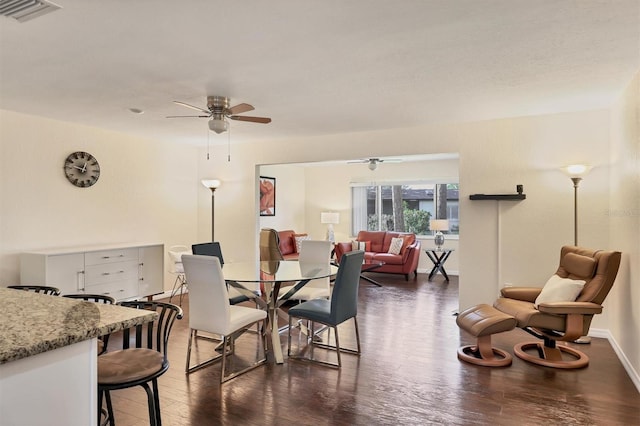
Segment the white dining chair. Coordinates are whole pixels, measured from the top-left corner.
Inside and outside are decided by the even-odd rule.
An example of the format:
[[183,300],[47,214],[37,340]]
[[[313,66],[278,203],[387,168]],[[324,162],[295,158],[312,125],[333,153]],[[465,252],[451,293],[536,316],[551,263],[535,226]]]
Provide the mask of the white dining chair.
[[[188,374],[221,360],[221,371],[220,384],[239,375],[247,372],[265,363],[267,350],[266,337],[266,320],[267,314],[264,310],[238,305],[231,305],[225,281],[219,259],[215,256],[185,255],[182,258],[186,277],[189,284],[189,324],[190,330],[185,371]],[[257,322],[258,323],[261,337],[264,356],[241,370],[226,374],[227,357],[235,353],[235,340]],[[199,331],[213,334],[221,337],[222,343],[216,348],[222,352],[194,366],[190,366],[192,346],[194,339],[202,338],[210,341],[208,336],[198,336]]]
[[[307,263],[330,263],[332,243],[330,241],[316,240],[302,240],[299,257],[299,263],[309,262]],[[322,298],[329,298],[331,294],[329,277],[317,279],[310,281],[288,299],[302,301]],[[284,296],[294,286],[287,286],[281,288],[279,292],[280,297]]]
[[191,250],[186,246],[182,245],[174,245],[169,248],[168,253],[170,261],[169,264],[169,273],[176,276],[169,300],[170,304],[172,302],[172,298],[179,292],[179,306],[182,306],[183,295],[187,292],[187,282],[184,275],[184,270],[182,262],[182,254],[192,254]]

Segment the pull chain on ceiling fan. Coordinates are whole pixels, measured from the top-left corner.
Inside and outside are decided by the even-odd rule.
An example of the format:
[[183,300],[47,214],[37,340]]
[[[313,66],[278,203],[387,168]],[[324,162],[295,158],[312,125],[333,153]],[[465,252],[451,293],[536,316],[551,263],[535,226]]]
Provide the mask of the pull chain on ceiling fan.
[[209,118],[208,126],[210,130],[220,134],[228,130],[229,126],[227,119],[265,124],[271,123],[271,118],[246,116],[236,115],[246,112],[254,110],[253,106],[249,104],[243,103],[230,107],[230,102],[228,97],[220,96],[207,96],[207,109],[202,108],[179,101],[174,101],[176,104],[201,112],[203,115],[181,116],[168,116],[165,118]]

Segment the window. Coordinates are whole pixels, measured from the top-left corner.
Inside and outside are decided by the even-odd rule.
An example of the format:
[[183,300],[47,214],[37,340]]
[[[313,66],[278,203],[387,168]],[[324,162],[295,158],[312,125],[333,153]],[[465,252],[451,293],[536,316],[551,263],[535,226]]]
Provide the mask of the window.
[[449,219],[449,229],[448,234],[459,234],[459,183],[400,183],[386,184],[382,183],[378,185],[366,185],[352,184],[352,235],[356,235],[361,230],[378,230],[402,232],[412,232],[418,235],[426,235],[431,234],[429,224],[431,219]]

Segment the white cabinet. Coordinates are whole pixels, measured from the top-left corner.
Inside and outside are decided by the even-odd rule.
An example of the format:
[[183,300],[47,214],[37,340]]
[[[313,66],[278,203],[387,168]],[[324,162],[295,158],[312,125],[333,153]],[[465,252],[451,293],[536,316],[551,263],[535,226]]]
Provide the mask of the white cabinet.
[[162,293],[164,277],[164,246],[160,244],[133,244],[131,245],[119,245],[73,248],[24,253],[20,256],[20,276],[21,284],[47,285],[59,288],[63,294],[76,293],[99,294],[107,294],[118,300],[137,298]]
[[163,291],[164,275],[164,245],[155,245],[151,246],[139,247],[139,276],[140,278],[138,283],[139,287],[139,293],[143,295],[156,294]]

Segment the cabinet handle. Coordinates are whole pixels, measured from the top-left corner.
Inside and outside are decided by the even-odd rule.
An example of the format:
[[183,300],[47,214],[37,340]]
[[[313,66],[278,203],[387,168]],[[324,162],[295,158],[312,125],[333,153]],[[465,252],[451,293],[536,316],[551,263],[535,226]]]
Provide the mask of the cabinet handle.
[[102,259],[109,259],[113,257],[117,257],[120,258],[124,257],[124,254],[120,254],[116,256],[102,256]]
[[120,270],[118,271],[111,273],[113,272],[103,272],[102,274],[103,276],[107,276],[113,274],[118,274],[126,272],[124,270]]
[[84,270],[81,270],[77,272],[77,287],[79,291],[83,291],[85,290],[84,273],[85,273]]

